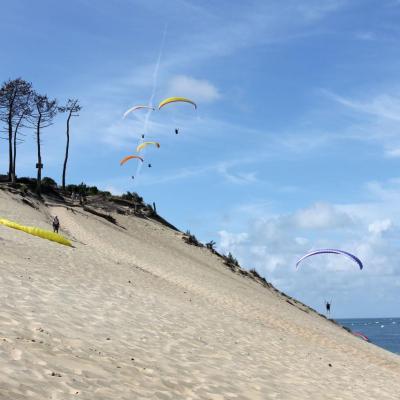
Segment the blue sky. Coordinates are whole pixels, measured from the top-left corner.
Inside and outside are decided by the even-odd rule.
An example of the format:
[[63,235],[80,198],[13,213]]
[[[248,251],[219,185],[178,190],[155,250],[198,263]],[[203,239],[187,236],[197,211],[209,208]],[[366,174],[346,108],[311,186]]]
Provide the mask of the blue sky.
[[[61,104],[69,97],[78,98],[83,108],[80,117],[73,120],[71,154],[67,178],[70,183],[85,182],[114,192],[137,191],[148,202],[156,201],[158,212],[182,230],[188,229],[203,241],[215,240],[220,251],[233,253],[245,267],[253,267],[279,288],[321,311],[325,299],[333,299],[333,315],[337,317],[399,316],[400,298],[400,209],[400,81],[399,76],[400,0],[262,1],[230,1],[72,0],[67,2],[15,0],[2,4],[2,59],[0,65],[0,78],[4,80],[20,76],[32,82],[38,91],[57,98]],[[147,151],[144,156],[154,168],[143,167],[133,181],[130,176],[137,173],[135,162],[120,168],[118,160],[133,152],[145,127],[145,113],[138,112],[122,120],[124,111],[136,104],[147,104],[153,92],[155,104],[169,95],[190,97],[199,104],[196,112],[188,105],[171,106],[150,114],[146,135],[161,143],[161,149]],[[65,137],[64,116],[58,116],[55,124],[43,133],[44,174],[60,181]],[[297,259],[308,250],[322,247],[337,247],[354,253],[363,260],[365,267],[361,273],[349,260],[335,256],[321,256],[305,262],[297,272],[294,266]],[[35,175],[35,150],[32,132],[27,131],[26,142],[18,147],[18,176]],[[8,168],[6,141],[0,143],[0,172]],[[175,126],[180,128],[180,135],[174,135]]]

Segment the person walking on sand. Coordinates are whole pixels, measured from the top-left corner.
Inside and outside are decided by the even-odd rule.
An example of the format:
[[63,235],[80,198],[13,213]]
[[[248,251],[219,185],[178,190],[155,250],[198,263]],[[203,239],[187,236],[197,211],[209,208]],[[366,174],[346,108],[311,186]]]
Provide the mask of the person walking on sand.
[[330,313],[332,301],[328,302],[330,301],[325,301],[326,311],[328,318],[330,318]]
[[53,232],[58,233],[60,224],[59,220],[57,216],[56,215],[53,221]]

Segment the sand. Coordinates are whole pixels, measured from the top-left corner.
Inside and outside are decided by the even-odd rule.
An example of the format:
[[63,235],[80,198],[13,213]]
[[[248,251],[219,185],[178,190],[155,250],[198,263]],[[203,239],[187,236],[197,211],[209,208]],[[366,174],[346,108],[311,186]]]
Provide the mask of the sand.
[[73,241],[73,249],[0,225],[0,399],[291,399],[400,399],[400,357],[359,339],[313,312],[289,304],[286,298],[248,278],[231,272],[218,257],[206,249],[188,245],[182,239],[182,234],[151,220],[116,214],[117,226],[78,207],[73,208],[52,204],[45,206],[36,202],[34,208],[22,203],[20,196],[0,190],[0,216],[20,223],[50,229],[51,216],[58,215],[61,223],[61,232]]

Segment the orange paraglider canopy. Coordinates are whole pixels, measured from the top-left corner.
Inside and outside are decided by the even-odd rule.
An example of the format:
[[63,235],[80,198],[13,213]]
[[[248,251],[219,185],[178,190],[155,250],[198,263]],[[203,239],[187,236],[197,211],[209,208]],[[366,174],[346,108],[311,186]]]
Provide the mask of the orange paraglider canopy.
[[135,155],[131,155],[124,157],[120,162],[120,164],[121,166],[129,160],[130,160],[134,158],[141,160],[142,162],[144,161],[142,157]]

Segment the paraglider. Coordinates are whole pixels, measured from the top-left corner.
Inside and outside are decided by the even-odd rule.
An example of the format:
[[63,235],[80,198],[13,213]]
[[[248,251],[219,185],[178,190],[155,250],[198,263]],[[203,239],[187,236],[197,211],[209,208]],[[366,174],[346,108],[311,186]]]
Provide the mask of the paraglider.
[[127,161],[136,158],[134,159],[138,159],[143,162],[144,161],[142,157],[135,155],[131,155],[124,157],[120,162],[120,164],[121,166],[127,162]]
[[[130,108],[123,113],[124,120],[130,113],[134,113],[139,110],[143,109],[147,110],[146,119],[143,121],[144,123],[143,131],[146,132],[141,134],[137,140],[138,144],[136,150],[138,153],[145,149],[146,147],[151,145],[157,147],[155,148],[160,148],[160,143],[153,141],[146,141],[149,140],[157,140],[157,139],[147,135],[147,127],[149,120],[150,112],[155,110],[157,106],[147,105],[137,105]],[[197,104],[192,100],[188,98],[184,97],[168,97],[161,101],[158,105],[158,110],[169,104],[178,102],[191,104],[197,110]],[[143,158],[138,155],[131,155],[123,158],[120,162],[121,167],[128,161],[135,158],[143,162]],[[178,127],[174,129],[175,135],[180,134]],[[152,163],[147,163],[147,168],[152,168]],[[139,162],[137,173],[139,173],[141,164]],[[132,179],[135,179],[135,176],[131,176]]]
[[129,113],[130,115],[130,113],[140,109],[149,109],[154,111],[155,109],[155,108],[151,106],[139,105],[137,106],[135,106],[129,109],[123,114],[123,118],[125,119],[126,118]]
[[187,98],[181,97],[170,97],[160,102],[160,103],[158,107],[159,110],[166,105],[171,103],[178,102],[184,102],[192,104],[195,108],[196,110],[197,108],[197,106],[195,102]]
[[63,236],[59,234],[36,227],[26,226],[21,225],[15,222],[5,219],[0,218],[0,224],[1,224],[10,228],[16,229],[35,236],[62,244],[68,246],[72,247],[71,242]]
[[332,300],[330,301],[325,301],[326,313],[327,311],[328,316],[330,316],[330,313],[332,304]]
[[370,342],[370,339],[366,336],[360,332],[352,332],[353,334],[354,335],[364,340],[365,341]]
[[353,255],[345,251],[337,249],[320,249],[311,252],[305,255],[297,261],[296,265],[296,269],[300,263],[305,259],[312,256],[320,254],[334,254],[343,255],[349,258],[357,264],[361,270],[363,269],[363,265],[360,259]]
[[136,149],[137,152],[141,151],[141,150],[150,145],[153,145],[157,147],[158,148],[160,148],[160,144],[157,142],[144,142],[140,144],[139,144]]

